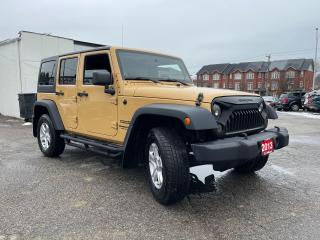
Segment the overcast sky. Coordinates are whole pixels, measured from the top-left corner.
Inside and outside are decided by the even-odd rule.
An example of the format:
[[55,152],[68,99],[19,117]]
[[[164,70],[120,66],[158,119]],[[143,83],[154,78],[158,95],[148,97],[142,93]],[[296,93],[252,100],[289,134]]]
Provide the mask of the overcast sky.
[[71,1],[63,0],[19,1],[15,0],[1,0],[0,21],[0,40],[16,37],[18,31],[25,30],[56,35],[86,41],[112,45],[122,45],[121,29],[124,25],[124,46],[159,51],[183,57],[191,73],[195,73],[202,65],[216,63],[265,60],[266,53],[272,53],[272,60],[291,58],[314,58],[315,40],[315,27],[320,25],[320,0],[200,0],[196,1],[178,0],[78,0]]

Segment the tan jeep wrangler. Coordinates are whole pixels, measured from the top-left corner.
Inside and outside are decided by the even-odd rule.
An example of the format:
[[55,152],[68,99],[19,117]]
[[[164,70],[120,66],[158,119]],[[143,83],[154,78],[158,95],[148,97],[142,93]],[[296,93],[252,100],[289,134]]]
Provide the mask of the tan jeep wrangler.
[[153,196],[159,203],[168,204],[182,200],[189,192],[190,180],[189,167],[211,163],[214,170],[222,171],[233,168],[239,172],[248,173],[260,170],[266,163],[270,152],[288,145],[289,137],[286,129],[276,128],[265,130],[269,119],[276,119],[277,115],[272,108],[265,104],[260,96],[243,92],[219,89],[199,88],[193,85],[183,61],[176,57],[155,53],[115,47],[103,47],[95,49],[56,56],[42,60],[39,75],[37,99],[34,107],[33,126],[33,135],[37,137],[40,149],[46,157],[56,157],[63,153],[66,144],[115,158],[119,158],[123,167],[133,167],[143,164],[147,167],[148,179]]

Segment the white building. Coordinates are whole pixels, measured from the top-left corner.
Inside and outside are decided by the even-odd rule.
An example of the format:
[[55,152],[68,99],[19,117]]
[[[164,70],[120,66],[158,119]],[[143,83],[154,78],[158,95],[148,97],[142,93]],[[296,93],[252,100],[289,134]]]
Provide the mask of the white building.
[[18,93],[36,93],[37,89],[37,83],[40,61],[44,58],[57,55],[64,53],[103,46],[99,44],[89,43],[61,37],[24,31],[20,31],[17,38],[5,40],[0,42],[0,114],[8,116],[16,117],[20,116],[19,112]]

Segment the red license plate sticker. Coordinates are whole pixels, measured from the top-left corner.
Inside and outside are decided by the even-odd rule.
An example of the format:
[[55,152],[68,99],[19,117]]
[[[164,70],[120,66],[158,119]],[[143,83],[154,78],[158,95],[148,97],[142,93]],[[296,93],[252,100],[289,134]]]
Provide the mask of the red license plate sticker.
[[273,152],[274,150],[274,146],[273,139],[266,139],[268,140],[263,140],[265,141],[261,142],[261,154],[264,156],[269,154]]

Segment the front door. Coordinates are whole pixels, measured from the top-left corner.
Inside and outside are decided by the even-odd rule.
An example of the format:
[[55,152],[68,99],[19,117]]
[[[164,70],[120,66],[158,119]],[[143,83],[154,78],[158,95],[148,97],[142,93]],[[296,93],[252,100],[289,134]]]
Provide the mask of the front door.
[[56,85],[56,102],[63,122],[66,129],[68,130],[77,129],[77,88],[78,68],[77,70],[79,59],[79,55],[73,55],[59,59],[58,75],[58,79]]
[[[104,72],[108,71],[112,74],[112,69],[109,52],[104,50],[102,51],[92,52],[81,54],[81,65],[83,70],[81,74],[81,79],[79,80],[78,97],[78,115],[79,123],[78,130],[82,133],[91,136],[105,138],[108,136],[115,136],[117,132],[117,94],[111,95],[105,92],[105,86],[93,85],[92,82],[93,72]],[[113,83],[112,86],[108,86],[113,88]]]

